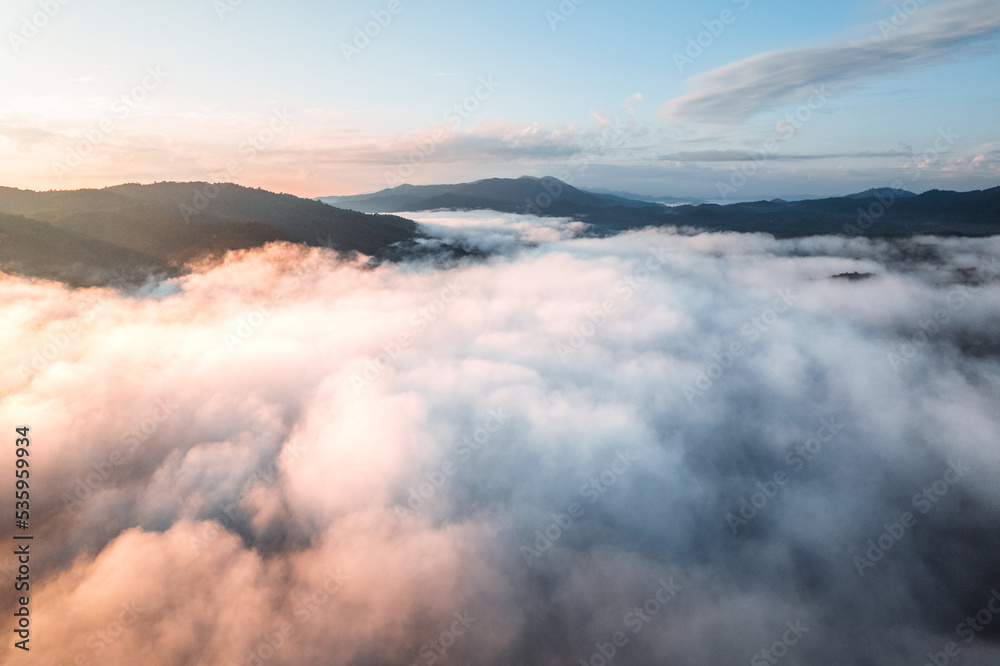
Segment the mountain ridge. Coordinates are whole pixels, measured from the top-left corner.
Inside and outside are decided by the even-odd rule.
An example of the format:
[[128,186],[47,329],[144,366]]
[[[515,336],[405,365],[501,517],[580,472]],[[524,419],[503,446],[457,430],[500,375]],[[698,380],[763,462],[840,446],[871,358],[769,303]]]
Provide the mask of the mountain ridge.
[[[0,268],[26,274],[24,265],[43,266],[34,277],[61,279],[65,272],[54,269],[60,264],[78,266],[70,278],[78,285],[107,284],[113,281],[108,273],[124,267],[126,274],[157,273],[178,274],[189,261],[234,250],[247,249],[281,241],[328,247],[344,254],[381,255],[395,244],[416,240],[420,235],[414,222],[397,216],[368,214],[343,210],[309,199],[231,184],[165,182],[143,185],[131,183],[99,189],[34,191],[0,187],[0,234],[5,234],[0,252]],[[57,232],[78,240],[79,252],[58,242]],[[40,247],[49,248],[51,259],[44,259]]]
[[[380,261],[402,260],[428,251],[419,241],[427,237],[413,221],[395,214],[363,212],[335,207],[323,201],[230,184],[160,182],[146,185],[130,183],[99,189],[34,191],[0,187],[0,270],[59,281],[75,286],[140,283],[153,276],[180,276],[188,263],[201,258],[283,241],[330,248],[346,255],[361,253]],[[983,236],[1000,234],[1000,187],[970,192],[931,190],[920,194],[887,188],[874,188],[848,196],[794,201],[776,200],[726,204],[704,203],[671,206],[582,190],[554,178],[523,177],[516,179],[493,178],[453,185],[422,186],[404,185],[366,195],[334,198],[377,208],[392,206],[404,213],[434,210],[483,210],[574,219],[584,222],[589,236],[603,236],[646,227],[672,227],[694,231],[765,233],[781,238],[821,235],[896,237],[920,234]],[[455,257],[464,254],[460,248],[451,248]]]
[[[488,179],[464,184],[421,186],[409,185],[351,197],[321,197],[321,201],[367,211],[381,210],[402,213],[441,209],[458,210],[487,210],[555,217],[570,217],[590,224],[595,233],[613,233],[642,227],[667,225],[717,231],[765,232],[781,237],[833,234],[855,235],[859,233],[894,236],[922,233],[988,236],[1000,232],[1000,208],[994,199],[1000,187],[964,193],[933,190],[920,194],[894,188],[873,188],[846,196],[778,199],[728,203],[691,203],[669,206],[657,202],[627,199],[616,194],[586,192],[554,178],[521,177],[517,179]],[[877,224],[866,220],[872,206],[878,220]],[[947,207],[941,204],[942,199],[948,199]]]

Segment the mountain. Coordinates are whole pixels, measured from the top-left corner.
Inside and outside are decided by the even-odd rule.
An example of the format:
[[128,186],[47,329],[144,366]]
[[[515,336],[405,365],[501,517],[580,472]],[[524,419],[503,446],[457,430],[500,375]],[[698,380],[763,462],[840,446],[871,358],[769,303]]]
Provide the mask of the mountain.
[[[1000,234],[1000,188],[964,193],[933,190],[922,194],[882,188],[843,197],[795,201],[777,200],[742,203],[665,206],[605,192],[586,192],[554,178],[489,179],[459,185],[403,186],[355,197],[329,197],[316,201],[229,184],[185,183],[129,184],[101,189],[37,192],[0,187],[0,270],[61,281],[76,286],[142,283],[152,275],[181,275],[187,262],[206,256],[283,241],[330,247],[344,253],[360,252],[384,260],[404,259],[428,250],[416,223],[394,215],[368,213],[363,210],[400,212],[442,209],[495,211],[571,218],[587,223],[590,234],[598,236],[655,225],[707,231],[765,232],[781,238],[829,234],[893,237],[920,234],[983,236]],[[356,208],[347,211],[322,202]],[[450,248],[455,257],[466,250]]]
[[76,287],[110,284],[140,284],[150,275],[172,276],[178,272],[168,263],[152,256],[24,217],[0,213],[0,270],[9,273],[60,281]]
[[813,200],[829,198],[829,196],[809,195],[783,195],[775,198],[773,200],[789,202],[796,202],[808,200]]
[[414,222],[390,215],[372,215],[335,208],[316,201],[229,184],[185,183],[159,183],[151,185],[128,184],[103,189],[37,192],[0,187],[0,268],[13,272],[62,280],[77,285],[112,283],[111,270],[135,280],[152,273],[176,275],[186,262],[208,255],[261,246],[278,240],[330,247],[344,253],[360,252],[377,257],[395,243],[411,241],[419,235]]
[[464,184],[420,186],[405,185],[365,195],[342,197],[322,197],[321,201],[337,206],[364,212],[416,212],[442,209],[453,210],[491,210],[500,212],[530,214],[551,217],[569,217],[586,221],[599,233],[611,233],[641,226],[661,224],[665,207],[657,203],[637,201],[611,195],[585,192],[553,177],[539,178],[525,176],[517,179],[494,178]]
[[897,236],[921,233],[951,235],[990,235],[1000,233],[1000,188],[966,193],[932,191],[919,195],[899,189],[876,188],[844,197],[813,198],[795,197],[765,201],[725,204],[700,203],[665,206],[661,202],[626,198],[620,192],[580,190],[554,178],[523,177],[516,179],[492,179],[463,184],[422,186],[406,185],[356,197],[329,197],[321,199],[331,204],[364,211],[412,212],[437,209],[488,210],[574,218],[591,224],[591,232],[600,235],[644,227],[666,225],[716,231],[766,232],[782,238],[824,234]]
[[888,190],[872,190],[852,196],[793,202],[776,200],[725,205],[709,204],[668,209],[667,225],[714,231],[763,232],[782,238],[832,234],[853,236],[894,237],[919,234],[984,236],[1000,234],[1000,186],[986,190],[961,193],[935,190],[918,195],[910,193],[888,196]]
[[[607,204],[613,206],[620,206],[628,208],[640,208],[649,207],[654,204],[663,204],[667,202],[641,200],[623,197],[616,194],[589,192],[588,193],[592,194]],[[666,204],[669,205],[676,205],[674,204]]]
[[404,185],[365,195],[342,197],[323,197],[318,199],[328,204],[363,212],[407,212],[431,210],[442,208],[490,209],[505,212],[523,212],[533,209],[546,209],[557,205],[560,209],[611,208],[616,206],[639,207],[654,207],[652,203],[587,192],[552,177],[540,178],[525,176],[515,179],[492,178],[463,184],[422,186]]
[[585,191],[601,196],[610,196],[639,202],[654,203],[660,203],[666,205],[680,205],[687,204],[696,205],[704,202],[706,200],[690,197],[657,196],[647,195],[643,195],[625,191],[614,191],[601,188],[590,188]]
[[919,195],[902,189],[884,188],[881,189],[873,188],[860,193],[849,195],[845,198],[862,199],[884,198],[889,199],[912,198]]

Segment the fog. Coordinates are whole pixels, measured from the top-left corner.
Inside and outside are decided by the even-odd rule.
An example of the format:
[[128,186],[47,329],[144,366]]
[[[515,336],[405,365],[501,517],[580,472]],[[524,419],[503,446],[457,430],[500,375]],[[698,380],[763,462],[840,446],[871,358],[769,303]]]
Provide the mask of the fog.
[[[582,237],[579,222],[499,214],[431,213],[418,218],[430,234],[486,258],[382,264],[340,258],[330,250],[278,244],[195,267],[189,275],[126,293],[0,276],[0,424],[32,427],[32,663],[59,664],[428,664],[923,664],[939,653],[960,664],[1000,661],[1000,615],[987,608],[1000,584],[1000,449],[1000,239],[918,238],[902,241],[828,237],[778,241],[769,236],[651,230],[600,239]],[[0,577],[9,592],[16,559],[0,555]],[[22,658],[7,639],[0,648],[4,664]],[[0,534],[9,544],[13,525],[4,520]],[[4,634],[16,627],[5,612]]]

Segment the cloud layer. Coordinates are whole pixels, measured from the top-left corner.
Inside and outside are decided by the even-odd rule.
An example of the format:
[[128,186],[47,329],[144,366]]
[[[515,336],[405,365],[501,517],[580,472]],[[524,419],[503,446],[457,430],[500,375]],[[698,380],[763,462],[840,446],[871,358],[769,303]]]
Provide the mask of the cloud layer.
[[[1000,657],[1000,616],[966,643],[958,626],[985,606],[1000,583],[998,453],[1000,238],[887,241],[829,238],[779,241],[760,235],[641,232],[608,239],[579,239],[565,220],[534,226],[524,217],[428,215],[426,222],[467,248],[502,252],[486,260],[370,266],[319,250],[283,245],[232,255],[189,276],[127,295],[3,277],[0,283],[0,424],[32,426],[33,522],[38,549],[32,568],[33,663],[168,664],[599,664],[613,650],[618,664],[749,663],[767,648],[788,664],[917,663],[955,641],[968,663]],[[0,555],[0,576],[9,590],[12,557]],[[6,640],[0,649],[4,663],[22,660]]]

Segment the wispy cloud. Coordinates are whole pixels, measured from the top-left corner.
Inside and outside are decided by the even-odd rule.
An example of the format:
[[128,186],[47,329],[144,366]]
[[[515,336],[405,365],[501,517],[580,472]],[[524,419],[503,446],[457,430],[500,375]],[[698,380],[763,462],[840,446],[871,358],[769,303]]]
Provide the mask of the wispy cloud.
[[[689,162],[741,162],[752,158],[755,154],[747,150],[729,149],[721,150],[684,151],[661,155],[658,159],[664,161]],[[821,154],[779,154],[768,157],[772,160],[783,160],[787,161],[860,158],[910,157],[913,153],[901,150],[890,150],[888,151],[870,151],[848,152]]]
[[393,137],[374,137],[362,144],[325,146],[318,151],[311,147],[303,147],[302,151],[296,151],[297,159],[309,154],[309,159],[325,159],[375,165],[394,165],[421,146],[434,145],[434,151],[426,151],[421,163],[495,163],[499,161],[562,161],[581,155],[607,155],[613,153],[613,143],[601,139],[610,133],[630,135],[637,131],[631,120],[627,123],[618,118],[612,119],[599,114],[593,114],[598,123],[585,127],[572,124],[556,124],[545,126],[538,123],[518,123],[505,119],[482,119],[466,128],[455,132],[447,123],[436,125]]
[[952,0],[918,11],[898,30],[883,36],[874,24],[871,38],[817,46],[761,53],[694,76],[688,81],[692,92],[667,102],[661,109],[661,116],[682,120],[710,120],[714,122],[738,122],[766,109],[807,97],[810,86],[825,84],[854,85],[877,77],[897,74],[903,70],[930,66],[956,58],[960,52],[977,42],[997,35],[1000,30],[1000,7],[995,0]]
[[37,145],[57,139],[60,135],[45,128],[41,118],[27,114],[10,114],[0,118],[0,135],[15,145],[18,150],[22,151],[26,150],[30,151]]

